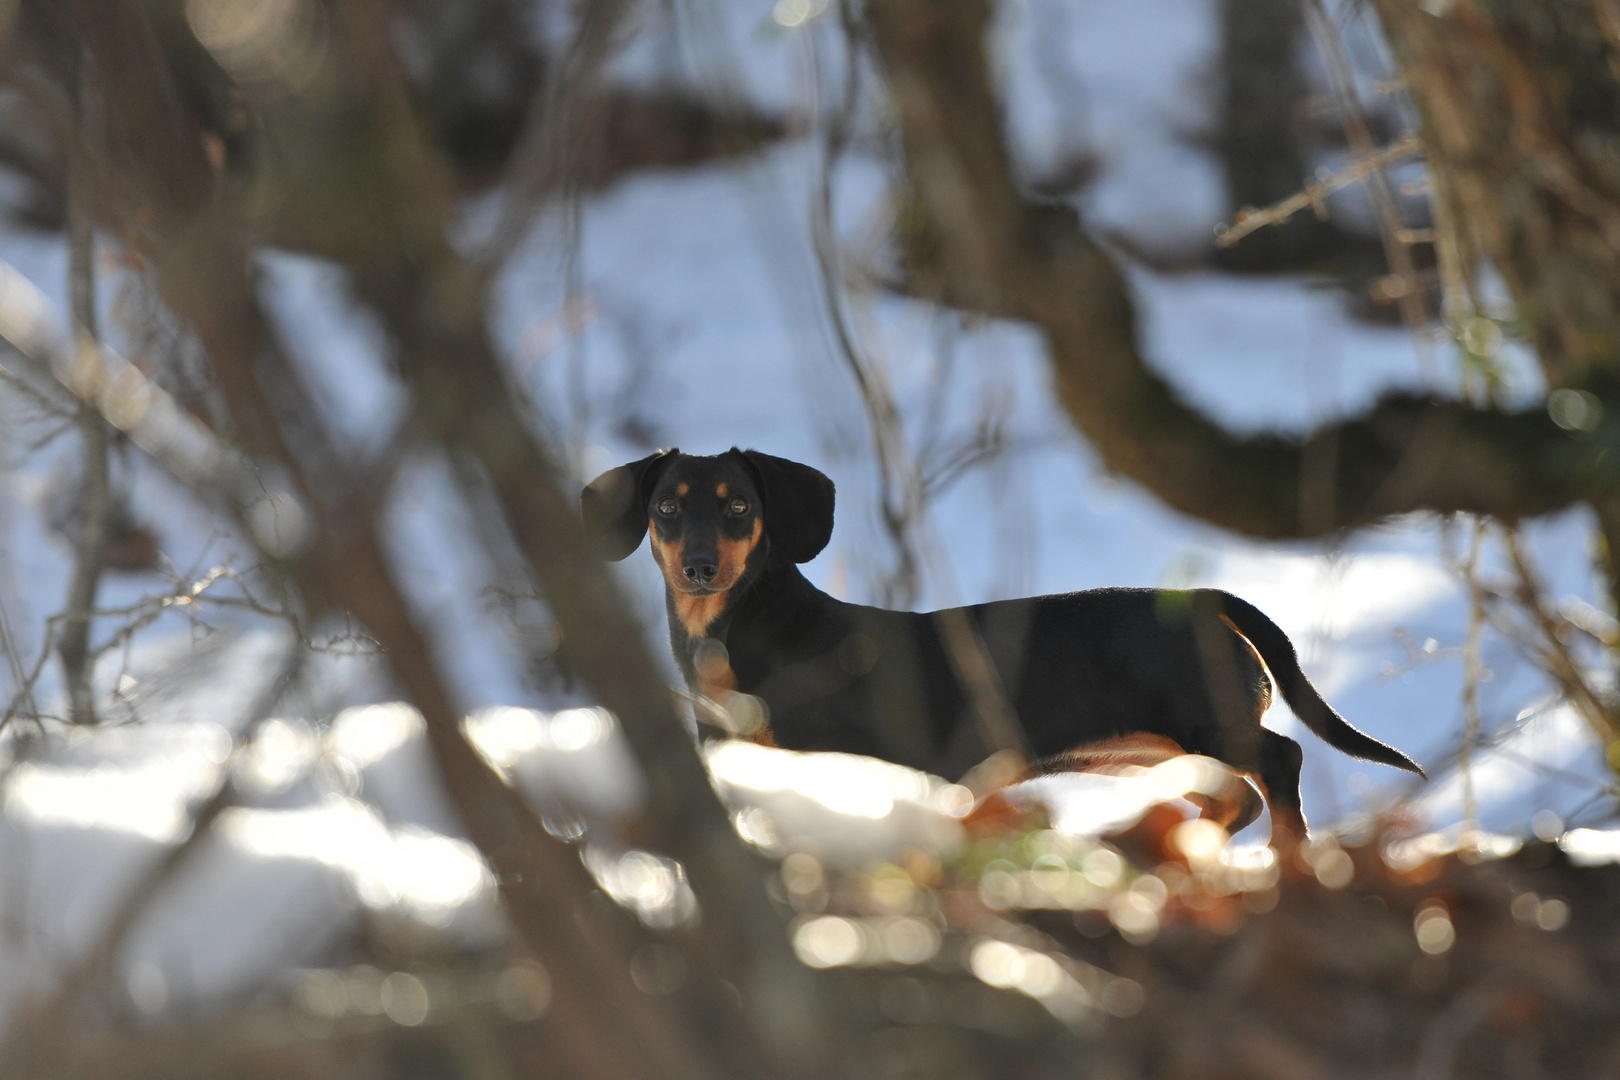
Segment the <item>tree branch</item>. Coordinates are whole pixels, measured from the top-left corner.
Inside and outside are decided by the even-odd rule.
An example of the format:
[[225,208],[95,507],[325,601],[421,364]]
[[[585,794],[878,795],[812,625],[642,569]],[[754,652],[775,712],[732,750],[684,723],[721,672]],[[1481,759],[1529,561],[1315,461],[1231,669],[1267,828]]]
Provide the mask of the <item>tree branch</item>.
[[1245,208],[1235,211],[1231,225],[1216,225],[1215,233],[1218,246],[1229,247],[1262,227],[1286,223],[1301,210],[1312,207],[1320,217],[1326,214],[1326,196],[1366,179],[1377,169],[1399,160],[1422,152],[1421,141],[1414,135],[1408,135],[1366,157],[1358,159],[1348,168],[1320,179],[1308,179],[1301,190],[1265,208]]
[[1358,163],[1370,163],[1367,191],[1377,220],[1387,264],[1399,287],[1397,302],[1426,375],[1432,376],[1432,348],[1422,333],[1426,318],[1419,282],[1396,195],[1382,162],[1378,160],[1377,147],[1355,83],[1355,78],[1343,42],[1323,0],[1303,0],[1306,20],[1327,73],[1347,143]]
[[[677,998],[654,1000],[633,987],[626,951],[640,935],[622,914],[588,903],[595,890],[574,852],[545,833],[520,799],[469,746],[426,637],[414,623],[377,534],[373,503],[330,500],[332,489],[303,467],[273,404],[275,387],[288,379],[249,276],[244,193],[216,185],[194,124],[182,111],[164,106],[168,75],[134,5],[78,5],[74,27],[101,61],[124,142],[141,148],[120,162],[153,237],[153,257],[168,305],[199,333],[240,438],[255,460],[284,476],[310,521],[283,562],[313,607],[352,612],[383,644],[399,682],[422,713],[447,793],[496,873],[521,936],[570,990],[554,1022],[570,1035],[578,1074],[592,1076],[802,1075],[818,1069],[812,976],[794,958],[763,886],[763,867],[736,836],[603,564],[586,544],[571,498],[558,487],[550,462],[514,407],[484,327],[482,283],[448,243],[443,168],[426,147],[388,50],[377,7],[357,2],[333,17],[327,80],[266,110],[282,147],[343,132],[354,153],[317,177],[285,177],[279,202],[312,221],[364,206],[333,238],[333,250],[351,266],[360,292],[387,320],[414,390],[419,431],[479,460],[547,594],[576,668],[620,721],[651,788],[646,812],[626,824],[636,837],[684,861],[703,910],[690,990]],[[721,979],[742,990],[741,1010]]]
[[[1425,148],[1460,250],[1488,258],[1501,277],[1530,332],[1549,386],[1614,386],[1618,378],[1614,342],[1620,339],[1620,181],[1607,148],[1620,138],[1620,72],[1612,37],[1617,21],[1612,4],[1495,4],[1457,0],[1437,15],[1399,0],[1373,0],[1375,9],[1422,121]],[[1609,492],[1592,501],[1604,539],[1611,602],[1620,604],[1620,498]],[[1614,439],[1613,429],[1604,424],[1599,442]]]
[[893,94],[914,205],[901,230],[901,241],[938,298],[955,305],[1033,322],[1045,331],[1062,403],[1110,469],[1137,481],[1178,510],[1248,535],[1272,538],[1311,538],[1412,510],[1468,510],[1512,521],[1602,497],[1615,488],[1614,475],[1600,458],[1620,428],[1606,426],[1589,435],[1562,431],[1541,410],[1503,411],[1410,394],[1389,394],[1363,414],[1321,426],[1307,435],[1236,435],[1185,401],[1141,356],[1132,301],[1119,269],[1070,210],[1030,202],[1017,188],[988,74],[983,39],[990,8],[984,0],[872,0],[867,9],[875,44]]
[[95,281],[95,240],[88,202],[92,186],[88,174],[91,155],[87,142],[100,120],[99,91],[88,55],[79,56],[78,126],[68,157],[70,161],[67,218],[73,361],[72,369],[88,391],[78,405],[74,419],[81,439],[81,471],[74,564],[58,647],[72,723],[95,724],[94,659],[89,650],[92,619],[108,538],[111,503],[108,429],[95,400],[104,375],[100,355]]

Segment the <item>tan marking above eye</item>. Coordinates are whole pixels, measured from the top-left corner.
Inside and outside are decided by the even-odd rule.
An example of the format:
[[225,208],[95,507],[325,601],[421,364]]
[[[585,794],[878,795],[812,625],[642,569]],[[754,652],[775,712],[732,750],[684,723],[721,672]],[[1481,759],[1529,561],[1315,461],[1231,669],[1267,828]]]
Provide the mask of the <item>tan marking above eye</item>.
[[677,495],[683,496],[687,495],[690,489],[689,484],[685,482],[679,482],[676,488]]
[[728,485],[724,483],[720,483],[716,489],[717,496],[723,499],[728,495]]

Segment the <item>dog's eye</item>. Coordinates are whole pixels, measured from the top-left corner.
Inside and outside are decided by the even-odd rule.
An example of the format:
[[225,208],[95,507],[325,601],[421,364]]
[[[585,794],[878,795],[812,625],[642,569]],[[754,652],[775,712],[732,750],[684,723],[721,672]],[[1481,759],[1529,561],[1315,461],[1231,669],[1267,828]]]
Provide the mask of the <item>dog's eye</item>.
[[669,496],[658,501],[657,509],[660,514],[667,516],[672,515],[677,511],[678,505],[676,500]]
[[728,506],[729,511],[732,515],[739,516],[746,514],[749,509],[749,504],[747,500],[740,497],[730,499]]

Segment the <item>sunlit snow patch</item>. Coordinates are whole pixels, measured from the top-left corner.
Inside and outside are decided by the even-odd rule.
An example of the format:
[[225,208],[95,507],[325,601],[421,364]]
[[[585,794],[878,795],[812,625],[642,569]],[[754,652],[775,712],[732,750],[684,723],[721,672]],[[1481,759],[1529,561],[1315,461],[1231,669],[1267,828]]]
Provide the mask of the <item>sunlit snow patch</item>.
[[84,768],[23,762],[13,771],[3,787],[6,816],[45,824],[108,830],[134,834],[163,843],[178,840],[189,830],[188,802],[214,789],[220,767],[230,753],[231,739],[224,729],[214,724],[177,725],[152,735],[150,742],[162,738],[164,752],[130,764],[101,763]]
[[327,738],[328,747],[331,752],[350,761],[356,768],[365,768],[420,735],[424,729],[424,722],[419,712],[407,703],[395,701],[346,709],[334,716]]
[[1128,775],[1081,772],[1057,773],[1034,778],[1005,789],[1004,796],[1015,805],[1033,803],[1044,807],[1054,830],[1072,835],[1096,837],[1114,834],[1135,824],[1153,806],[1172,801],[1189,813],[1195,813],[1197,808],[1183,800],[1189,795],[1219,795],[1237,780],[1227,768],[1216,760],[1195,755],[1183,755]]
[[696,900],[687,881],[683,866],[673,860],[635,849],[618,854],[588,846],[583,853],[583,861],[600,887],[619,904],[634,911],[645,924],[656,929],[667,929],[690,920],[697,910]]
[[1478,862],[1510,857],[1523,847],[1522,838],[1467,828],[1460,823],[1447,828],[1393,841],[1386,846],[1383,853],[1384,862],[1392,869],[1404,873],[1435,859],[1457,854],[1467,861]]
[[1058,1018],[1072,1022],[1082,1019],[1094,1006],[1107,1002],[1115,1012],[1128,1016],[1140,1007],[1140,986],[1073,958],[1056,956],[1000,940],[986,939],[973,945],[968,953],[969,969],[983,982],[996,988],[1014,990],[1037,1000]]
[[1612,863],[1620,863],[1620,829],[1599,830],[1583,828],[1572,830],[1559,838],[1558,844],[1575,866],[1591,866]]
[[706,752],[710,772],[721,794],[738,814],[744,836],[763,846],[790,849],[812,845],[831,861],[854,866],[889,855],[905,846],[939,854],[955,848],[963,837],[958,819],[971,808],[971,797],[962,788],[921,772],[868,757],[838,753],[803,753],[762,746],[737,739],[712,743]]
[[337,869],[348,875],[361,901],[373,909],[401,908],[430,925],[447,925],[459,908],[492,895],[493,879],[474,847],[467,842],[418,829],[390,829],[373,809],[354,799],[331,798],[318,805],[294,810],[230,809],[221,817],[217,828],[225,838],[245,852],[264,858],[308,859]]
[[299,779],[317,760],[321,751],[321,742],[313,726],[302,720],[277,720],[269,720],[260,727],[253,741],[244,749],[234,769],[234,781],[248,791],[262,794],[282,791]]
[[921,918],[902,916],[856,918],[831,915],[802,917],[795,925],[792,935],[793,947],[800,960],[809,966],[820,969],[841,966],[891,964],[913,965],[925,963],[937,956],[942,943],[941,933],[933,924]]
[[572,806],[586,813],[611,817],[635,812],[643,798],[641,776],[612,714],[602,708],[573,708],[550,713],[528,708],[498,706],[479,710],[466,720],[464,728],[471,742],[491,765],[528,788],[562,794]]

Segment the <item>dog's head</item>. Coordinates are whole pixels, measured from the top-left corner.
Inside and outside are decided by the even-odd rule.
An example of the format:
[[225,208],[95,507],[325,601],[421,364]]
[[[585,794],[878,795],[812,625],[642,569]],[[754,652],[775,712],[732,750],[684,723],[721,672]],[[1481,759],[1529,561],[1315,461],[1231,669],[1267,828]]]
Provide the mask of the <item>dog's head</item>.
[[811,467],[761,453],[734,449],[716,456],[691,456],[675,450],[662,451],[606,472],[585,488],[580,499],[584,524],[605,558],[618,561],[631,555],[646,535],[672,598],[677,600],[689,632],[700,634],[724,608],[727,594],[760,572],[772,556],[800,564],[814,558],[828,543],[832,531],[835,492],[831,480]]

